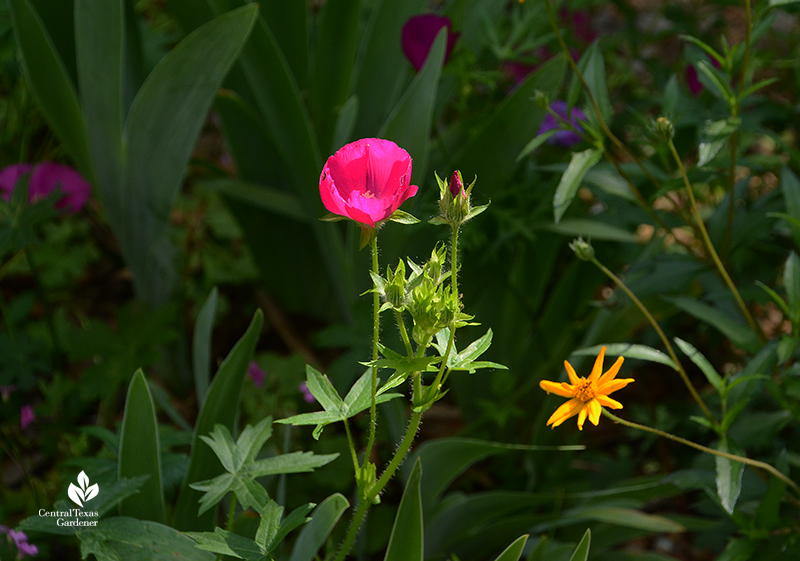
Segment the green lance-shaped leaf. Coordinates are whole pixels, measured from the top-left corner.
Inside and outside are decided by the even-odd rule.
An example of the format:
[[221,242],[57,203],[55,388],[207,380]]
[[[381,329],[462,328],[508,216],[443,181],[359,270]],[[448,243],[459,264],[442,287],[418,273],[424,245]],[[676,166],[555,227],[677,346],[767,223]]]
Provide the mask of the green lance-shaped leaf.
[[678,367],[669,356],[658,350],[644,345],[621,343],[604,345],[598,345],[574,351],[570,354],[578,356],[597,356],[601,350],[602,346],[606,346],[606,355],[610,357],[615,356],[623,356],[626,358],[643,360],[663,364],[668,366],[677,371]]
[[[357,30],[361,13],[361,0],[328,0],[321,9],[316,42],[316,55],[314,61],[314,74],[311,83],[310,101],[316,118],[316,130],[321,150],[326,153],[329,148],[335,151],[341,146],[331,146],[337,114],[346,101],[356,56],[358,35]],[[273,29],[281,26],[274,24]]]
[[[732,514],[741,491],[742,477],[744,469],[744,464],[740,462],[719,456],[715,456],[716,466],[716,480],[717,492],[723,508],[730,514]],[[737,454],[738,450],[734,451],[732,444],[727,437],[723,437],[718,444],[717,449],[722,452]]]
[[786,291],[788,308],[790,312],[790,318],[793,324],[800,322],[800,258],[795,252],[791,252],[785,264],[783,279],[784,287]]
[[192,357],[193,361],[193,372],[198,403],[202,403],[208,390],[210,375],[210,356],[211,340],[218,297],[218,290],[214,286],[202,307],[197,318],[193,335]]
[[594,165],[598,163],[602,156],[602,151],[593,148],[581,152],[573,153],[571,160],[558,185],[553,201],[555,222],[558,223],[561,219],[577,193],[584,176]]
[[[606,79],[606,74],[603,54],[599,47],[599,41],[595,41],[586,51],[578,62],[578,66],[605,122],[608,123],[612,117],[613,111],[610,101]],[[573,76],[568,93],[568,104],[570,108],[574,106],[578,99],[583,86],[576,76]],[[596,128],[600,128],[595,110],[589,110],[586,117]]]
[[252,358],[263,325],[263,312],[257,310],[246,332],[230,352],[221,365],[211,384],[195,425],[189,467],[181,487],[175,512],[173,525],[180,530],[209,530],[214,527],[215,513],[213,509],[201,516],[197,514],[199,501],[202,495],[199,491],[189,488],[190,484],[216,477],[223,472],[222,466],[211,449],[199,440],[199,436],[209,434],[215,424],[220,424],[231,430],[239,403],[242,388],[249,362]]
[[8,5],[14,32],[16,45],[18,46],[28,86],[46,118],[81,173],[91,180],[93,176],[86,129],[75,88],[65,66],[36,10],[30,0],[9,0]]
[[320,548],[325,542],[341,516],[350,505],[346,498],[337,492],[327,498],[315,508],[308,523],[303,526],[293,548],[289,561],[312,561]]
[[123,68],[124,49],[123,34],[125,0],[110,0],[99,2],[92,0],[76,0],[75,5],[75,43],[81,106],[86,125],[90,153],[96,183],[112,224],[125,220],[124,210],[121,206],[122,171],[124,159],[123,144]]
[[569,561],[587,561],[591,543],[591,533],[590,529],[587,529],[584,535],[576,548],[571,556]]
[[433,112],[446,50],[448,28],[442,28],[437,34],[425,63],[393,110],[379,133],[379,137],[392,140],[407,150],[418,164],[412,172],[412,182],[419,182],[421,175],[425,173],[427,164],[427,150],[433,119]]
[[250,5],[224,14],[195,30],[165,56],[147,78],[133,101],[124,129],[124,145],[128,148],[120,207],[126,211],[117,231],[127,262],[132,269],[139,296],[154,304],[160,304],[167,295],[168,286],[164,286],[153,245],[161,235],[168,219],[169,210],[178,190],[197,137],[218,88],[243,46],[256,20],[258,5]]
[[368,22],[363,34],[355,67],[353,81],[359,101],[359,113],[355,130],[355,138],[374,136],[374,131],[380,129],[408,76],[408,72],[411,68],[402,51],[397,47],[401,41],[401,31],[404,24],[410,17],[423,11],[426,3],[424,0],[406,0],[399,2],[382,0],[375,2]]
[[725,383],[721,376],[716,371],[709,361],[693,346],[689,343],[679,338],[675,338],[674,340],[683,353],[687,355],[701,370],[704,374],[709,382],[721,397],[725,392]]
[[422,502],[420,487],[422,471],[420,460],[418,458],[407,481],[394,523],[384,561],[423,561],[423,525]]
[[800,220],[800,180],[797,176],[788,166],[784,166],[781,171],[781,189],[784,198],[787,214],[794,220],[787,220],[792,232],[796,245],[800,245],[800,223],[796,222]]
[[[405,462],[407,466],[413,465],[412,461],[417,457],[421,460],[426,475],[422,482],[423,497],[426,510],[436,502],[452,481],[476,462],[497,454],[513,450],[562,449],[582,449],[578,447],[545,447],[512,445],[475,439],[458,437],[450,437],[427,441],[410,454],[409,459]],[[401,468],[404,479],[410,476],[407,468]]]
[[696,318],[709,324],[718,330],[736,344],[749,352],[756,352],[760,346],[754,332],[744,323],[720,310],[694,298],[678,296],[676,297],[663,297],[663,299],[673,304]]
[[124,500],[120,505],[121,514],[144,520],[151,520],[157,522],[164,522],[165,514],[158,428],[154,404],[143,371],[139,368],[132,378],[127,396],[121,432],[118,471],[118,478],[131,478],[143,475],[149,476],[138,493]]
[[497,557],[495,561],[518,561],[523,551],[525,545],[529,536],[526,534],[518,538],[511,544]]

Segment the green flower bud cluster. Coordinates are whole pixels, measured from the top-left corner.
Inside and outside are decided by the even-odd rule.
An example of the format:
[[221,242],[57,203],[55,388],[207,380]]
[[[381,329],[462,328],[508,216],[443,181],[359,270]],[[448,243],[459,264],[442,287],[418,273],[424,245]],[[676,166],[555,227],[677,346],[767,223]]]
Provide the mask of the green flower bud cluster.
[[489,205],[484,205],[472,208],[471,203],[471,193],[477,178],[465,189],[461,172],[457,170],[452,175],[450,180],[440,178],[436,174],[436,178],[440,191],[440,199],[439,203],[440,215],[429,221],[433,224],[448,224],[453,227],[457,227],[484,211]]

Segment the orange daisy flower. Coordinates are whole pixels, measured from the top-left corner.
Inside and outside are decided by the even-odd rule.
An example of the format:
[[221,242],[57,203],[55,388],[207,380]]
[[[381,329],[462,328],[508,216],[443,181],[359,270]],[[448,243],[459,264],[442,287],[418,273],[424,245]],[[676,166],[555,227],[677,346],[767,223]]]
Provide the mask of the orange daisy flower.
[[559,407],[549,419],[546,425],[558,426],[571,417],[578,415],[578,427],[581,431],[587,417],[596,426],[600,418],[602,405],[613,409],[622,409],[622,404],[608,397],[609,394],[622,388],[635,380],[633,379],[615,379],[625,358],[620,356],[610,369],[601,375],[606,347],[602,346],[591,373],[588,378],[578,377],[574,369],[568,361],[564,362],[571,383],[558,383],[544,380],[540,382],[540,387],[547,392],[571,399]]

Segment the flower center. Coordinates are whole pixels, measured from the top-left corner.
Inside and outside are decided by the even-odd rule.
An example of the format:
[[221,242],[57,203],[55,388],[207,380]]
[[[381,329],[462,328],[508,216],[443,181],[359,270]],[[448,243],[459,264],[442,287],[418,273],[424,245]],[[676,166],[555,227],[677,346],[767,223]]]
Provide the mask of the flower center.
[[581,378],[580,382],[575,387],[575,398],[576,398],[585,403],[590,401],[596,397],[596,389],[594,381]]

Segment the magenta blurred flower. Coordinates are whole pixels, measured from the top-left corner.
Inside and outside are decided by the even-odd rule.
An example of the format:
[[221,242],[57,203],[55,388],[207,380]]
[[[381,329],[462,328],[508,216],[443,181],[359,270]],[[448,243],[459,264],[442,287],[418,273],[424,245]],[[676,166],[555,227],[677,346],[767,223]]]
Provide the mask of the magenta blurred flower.
[[34,202],[47,196],[58,186],[64,195],[56,205],[60,209],[64,209],[71,214],[78,212],[84,205],[91,191],[91,186],[80,174],[68,166],[53,162],[45,161],[34,166],[26,163],[13,164],[0,171],[0,189],[5,200],[9,200],[18,181],[25,173],[30,173],[28,185],[28,194],[29,202]]
[[316,401],[316,400],[307,387],[306,382],[301,382],[298,387],[298,389],[302,394],[304,400],[308,403],[312,403]]
[[[699,80],[699,76],[695,65],[690,63],[686,65],[685,74],[686,81],[692,96],[697,97],[704,89],[703,83]],[[711,64],[718,69],[720,68],[720,64],[714,57],[710,57]]]
[[[562,128],[562,123],[551,114],[547,113],[542,122],[537,134],[542,134],[551,130],[557,130],[557,132],[547,140],[547,144],[569,147],[578,143],[582,140],[581,136],[576,132]],[[586,116],[581,109],[577,107],[573,107],[570,115],[568,115],[568,103],[559,99],[551,103],[550,108],[565,120],[569,121],[579,131],[583,131],[579,123],[586,120]]]
[[27,428],[36,418],[32,405],[24,405],[21,409],[21,418],[20,425],[23,430]]
[[585,10],[576,10],[572,11],[567,8],[562,8],[559,15],[563,26],[571,28],[574,36],[584,43],[589,44],[596,39],[598,35],[593,28],[591,16],[589,12]]
[[38,554],[38,550],[37,546],[28,543],[28,538],[24,532],[13,530],[8,530],[8,534],[13,541],[17,549],[20,558],[23,558],[27,556],[35,556]]
[[418,187],[410,184],[412,160],[408,153],[391,141],[373,138],[367,138],[350,143],[341,148],[327,160],[320,177],[320,195],[325,208],[332,213],[343,216],[370,227],[374,227],[391,216],[405,200],[417,193]]
[[408,59],[418,72],[424,64],[438,32],[443,28],[447,27],[447,42],[445,58],[445,62],[448,60],[456,40],[461,33],[453,33],[451,29],[452,24],[450,19],[432,14],[424,14],[411,17],[403,26],[401,39],[402,49]]
[[256,361],[252,360],[249,364],[247,372],[248,375],[256,387],[261,388],[263,385],[266,374],[260,367]]

